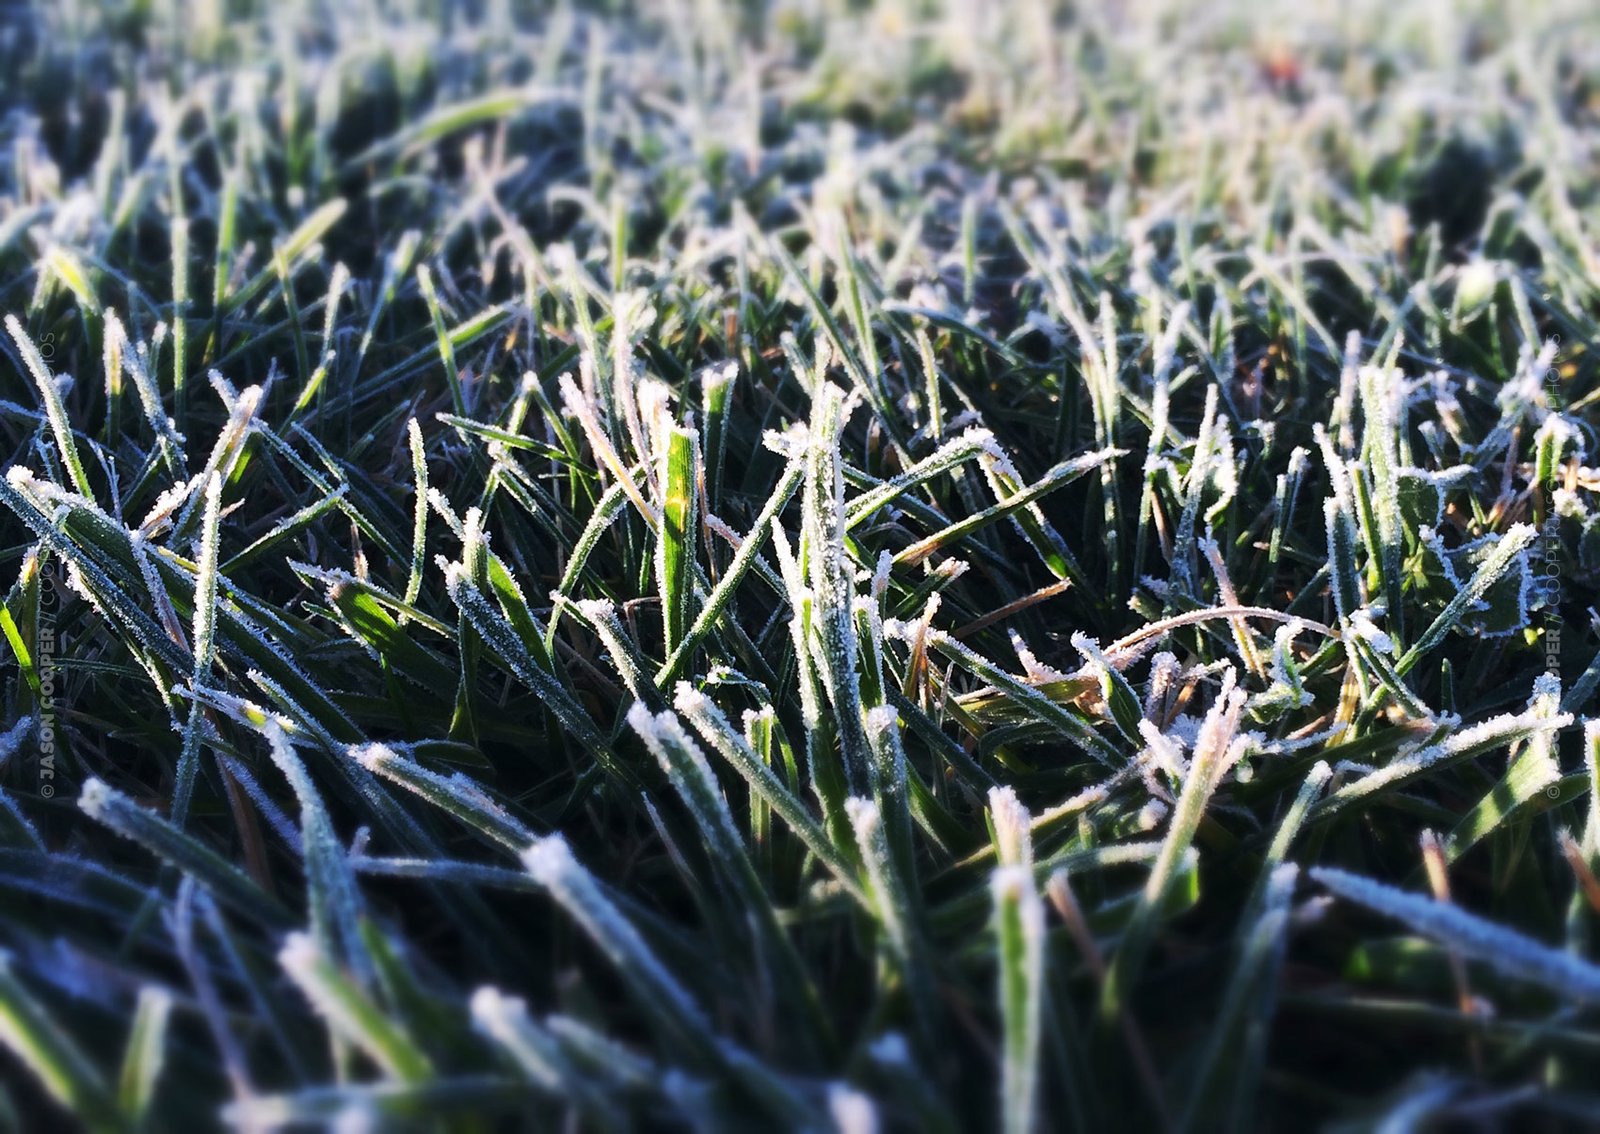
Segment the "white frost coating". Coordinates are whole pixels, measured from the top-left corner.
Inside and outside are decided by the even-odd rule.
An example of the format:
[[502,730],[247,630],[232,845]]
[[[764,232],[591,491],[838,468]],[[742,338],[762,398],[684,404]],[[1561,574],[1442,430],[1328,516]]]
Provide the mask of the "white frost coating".
[[1557,488],[1552,495],[1552,509],[1558,516],[1586,521],[1589,519],[1588,510],[1581,496],[1577,493],[1564,488]]
[[1364,641],[1376,652],[1383,655],[1394,655],[1395,645],[1392,638],[1374,624],[1368,608],[1362,608],[1355,611],[1350,618],[1350,624],[1360,638]]
[[658,451],[650,455],[653,460],[664,456],[661,440],[665,435],[665,431],[675,424],[672,406],[674,394],[671,386],[657,378],[646,377],[639,383],[638,398],[643,422],[648,434]]
[[1217,765],[1211,773],[1213,786],[1227,770],[1228,766],[1225,758],[1238,727],[1239,720],[1247,695],[1246,691],[1237,687],[1237,674],[1230,664],[1223,672],[1221,688],[1215,702],[1203,720],[1195,741],[1193,766]]
[[869,1097],[841,1083],[832,1083],[828,1089],[828,1100],[829,1112],[835,1123],[838,1134],[876,1134],[878,1127],[878,1118],[875,1106]]
[[[1528,547],[1533,541],[1536,533],[1532,525],[1517,522],[1502,534],[1491,534],[1462,545],[1451,552],[1435,532],[1424,528],[1419,535],[1441,563],[1447,582],[1460,593],[1467,596],[1466,609],[1480,611],[1489,608],[1483,597],[1510,569],[1518,572],[1518,616],[1516,625],[1505,631],[1484,636],[1503,636],[1516,632],[1526,621],[1532,578],[1528,560]],[[1486,553],[1470,577],[1464,580],[1458,574],[1452,561],[1452,554],[1470,559],[1471,553],[1486,547]],[[1510,548],[1510,556],[1501,569],[1480,580],[1483,568],[1492,562],[1502,547]]]
[[739,363],[734,359],[706,366],[700,373],[700,379],[703,389],[710,389],[733,382],[739,376],[740,370]]
[[1080,631],[1075,631],[1071,637],[1071,643],[1085,659],[1085,664],[1076,676],[1091,675],[1105,684],[1117,679],[1121,672],[1119,667],[1101,648],[1098,640]]
[[872,605],[870,609],[875,615],[883,598],[887,592],[893,560],[893,555],[889,551],[885,550],[880,553],[871,579],[870,590]]
[[1561,770],[1554,753],[1553,736],[1549,733],[1539,733],[1533,737],[1519,758],[1514,761],[1523,790],[1531,794],[1549,787],[1561,780]]
[[484,528],[482,510],[475,505],[468,508],[463,523],[462,541],[467,554],[480,554],[487,549],[489,535]]
[[218,610],[218,574],[221,477],[213,471],[206,479],[203,497],[204,502],[201,543],[195,592],[192,627],[196,679],[203,681],[209,678],[215,654],[215,634]]
[[885,737],[898,727],[898,713],[891,705],[881,705],[869,709],[864,715],[864,723],[869,737],[875,739]]
[[[1351,604],[1361,602],[1360,586],[1361,578],[1353,558],[1357,537],[1350,510],[1341,505],[1336,495],[1324,501],[1324,514],[1330,572],[1330,591],[1335,601],[1335,607],[1340,620],[1347,620],[1352,612]],[[1357,593],[1347,595],[1341,583],[1343,579],[1353,580]]]
[[465,531],[462,521],[447,498],[436,488],[429,488],[427,495],[427,500],[430,506],[447,524],[458,539],[464,539]]
[[95,777],[90,777],[83,783],[77,805],[88,816],[102,822],[106,821],[107,809],[114,799],[116,794],[107,784]]
[[1275,632],[1275,650],[1278,654],[1287,655],[1289,649],[1297,637],[1307,629],[1305,621],[1299,618],[1294,618],[1280,626]]
[[152,534],[180,508],[185,504],[195,489],[201,483],[202,477],[198,475],[189,479],[173,484],[159,495],[139,526],[137,534],[147,536]]
[[1367,770],[1366,766],[1340,763],[1334,771],[1367,771],[1361,778],[1341,788],[1330,798],[1346,802],[1408,778],[1439,762],[1480,747],[1491,747],[1537,733],[1552,733],[1571,724],[1574,719],[1571,713],[1545,714],[1531,708],[1519,714],[1504,714],[1451,734],[1442,742],[1408,752],[1376,770]]
[[558,834],[535,840],[522,854],[522,860],[527,871],[541,885],[552,888],[560,884],[570,872],[579,868],[564,837]]
[[1029,683],[1037,684],[1070,680],[1069,675],[1057,669],[1040,663],[1016,630],[1012,629],[1008,633],[1010,642]]
[[1166,699],[1181,672],[1181,666],[1174,654],[1164,650],[1153,656],[1151,663],[1143,715],[1152,722],[1164,709]]
[[1408,467],[1399,471],[1406,477],[1415,477],[1428,483],[1438,489],[1454,488],[1478,476],[1478,470],[1468,464],[1454,464],[1446,469],[1412,469]]
[[457,592],[465,578],[463,565],[458,562],[446,562],[441,555],[436,561],[436,565],[444,575],[448,595],[455,602]]
[[[1293,660],[1293,645],[1297,636],[1307,628],[1303,620],[1295,619],[1277,628],[1274,634],[1274,643],[1268,665],[1268,672],[1274,684],[1269,694],[1285,700],[1290,707],[1302,708],[1311,704],[1314,698],[1303,686]],[[1282,751],[1282,742],[1267,741],[1263,745],[1263,750]]]
[[1590,804],[1583,840],[1584,851],[1592,856],[1600,853],[1600,720],[1589,720],[1584,723],[1583,738],[1583,747],[1585,767],[1590,779]]
[[21,743],[31,732],[36,723],[36,717],[30,714],[22,717],[15,725],[0,736],[0,769],[4,766],[15,753]]
[[[1522,789],[1529,793],[1541,790],[1557,782],[1562,776],[1555,750],[1553,731],[1541,731],[1533,735],[1524,750],[1511,762]],[[1548,717],[1558,711],[1561,694],[1561,682],[1558,674],[1542,673],[1535,677],[1528,714]]]
[[1202,719],[1186,713],[1175,716],[1168,724],[1165,734],[1168,738],[1185,748],[1192,749],[1198,737]]
[[318,952],[312,937],[306,932],[292,932],[287,935],[278,955],[280,966],[299,982],[303,980],[315,966],[318,959]]
[[998,861],[1004,866],[1032,867],[1031,815],[1010,786],[998,786],[990,789],[988,800],[994,829]]
[[985,430],[969,430],[963,434],[979,446],[981,455],[994,473],[1014,479],[1020,479],[1020,475],[1005,450],[991,432]]
[[564,837],[557,834],[531,841],[520,856],[529,875],[548,892],[630,982],[637,982],[650,1000],[702,1035],[709,1035],[709,1024],[696,1002],[659,960],[623,913],[605,895],[586,869],[576,861]]
[[762,435],[763,448],[791,459],[796,459],[802,455],[809,442],[808,432],[804,423],[796,422],[782,430],[765,430]]
[[887,640],[911,642],[915,637],[918,630],[915,622],[905,620],[890,618],[884,620],[883,627],[884,636]]
[[1219,418],[1216,422],[1213,442],[1214,454],[1206,463],[1206,481],[1219,492],[1218,499],[1203,513],[1208,526],[1214,526],[1220,516],[1224,515],[1237,494],[1239,486],[1239,471],[1231,428],[1225,419]]
[[393,1078],[406,1078],[417,1072],[426,1073],[431,1070],[420,1054],[398,1051],[377,1039],[370,1021],[352,1005],[339,988],[340,979],[332,959],[325,957],[310,934],[297,931],[288,934],[278,954],[279,965],[320,1015],[337,1031],[355,1042]]
[[556,1053],[544,1049],[553,1045],[552,1036],[538,1036],[523,999],[505,995],[492,986],[482,986],[473,993],[470,1002],[470,1012],[475,1028],[496,1042],[512,1056],[523,1071],[547,1090],[558,1090],[562,1081],[561,1070],[550,1057]]
[[223,402],[225,408],[231,415],[235,408],[239,398],[238,390],[218,369],[210,369],[207,374],[208,382]]
[[37,478],[29,471],[25,477],[12,479],[14,487],[28,490],[41,504],[51,504],[55,506],[54,518],[58,521],[69,515],[74,508],[89,512],[106,523],[121,526],[119,522],[114,520],[92,500],[78,493],[63,487],[50,480]]
[[705,711],[708,706],[714,707],[708,696],[685,681],[679,681],[675,687],[674,706],[682,713],[691,717]]
[[707,803],[716,811],[715,819],[732,829],[725,802],[715,785],[713,774],[698,746],[690,737],[671,711],[653,715],[643,701],[636,701],[626,715],[627,724],[639,735],[688,805],[697,812]]
[[877,835],[881,827],[881,813],[876,803],[870,800],[858,797],[849,797],[844,804],[846,812],[858,841],[864,845]]
[[[104,619],[111,621],[112,614],[90,589],[87,581],[78,563],[74,560],[66,560],[66,577],[69,589],[81,599],[88,604]],[[130,627],[142,643],[149,644],[141,627],[135,624]],[[148,662],[141,659],[141,663],[152,676],[156,676]]]
[[368,1101],[362,1100],[344,1104],[330,1124],[330,1130],[335,1134],[366,1134],[380,1129],[380,1117],[376,1107]]
[[[1009,865],[996,868],[991,875],[991,889],[997,901],[1009,901],[1023,899],[1030,894],[1037,895],[1032,871],[1019,865]],[[1041,915],[1037,926],[1038,932],[1043,933],[1042,906],[1038,911]]]
[[1321,422],[1313,424],[1313,436],[1322,454],[1324,465],[1328,472],[1333,490],[1332,502],[1338,505],[1342,511],[1349,512],[1353,507],[1354,498],[1348,469],[1344,461],[1337,453],[1330,438]]
[[[951,558],[934,565],[926,560],[922,561],[925,574],[942,577],[946,582],[953,581],[967,573],[970,569],[970,563],[966,560]],[[940,598],[939,594],[935,592],[930,598]]]
[[496,1029],[486,1026],[503,1024],[510,1016],[514,1015],[520,1010],[525,1010],[525,1002],[517,998],[506,996],[493,986],[482,986],[475,991],[470,999],[469,1005],[470,1013],[475,1023],[492,1032]]
[[[1000,866],[991,875],[991,889],[998,922],[1003,933],[998,992],[1004,1019],[1006,1040],[1002,1062],[1002,1097],[1004,1128],[1012,1134],[1021,1134],[1035,1127],[1037,1103],[1038,1059],[1042,1021],[1045,924],[1044,908],[1031,868],[1018,865]],[[1014,909],[1020,940],[1007,942],[1005,912]],[[1017,947],[1017,955],[1008,958],[1006,946]]]
[[[1181,783],[1187,773],[1188,763],[1183,757],[1179,743],[1166,736],[1149,720],[1140,720],[1138,727],[1141,737],[1145,742],[1145,748],[1136,756],[1135,766],[1151,798],[1172,802],[1174,797],[1160,777],[1162,772],[1174,783]],[[1104,792],[1105,788],[1102,784],[1099,789]]]
[[1268,910],[1281,907],[1287,904],[1298,881],[1300,870],[1299,866],[1292,862],[1283,862],[1273,868],[1268,878],[1263,898],[1263,906]]
[[384,767],[400,759],[397,753],[379,742],[348,747],[347,754],[366,770],[373,772],[381,772]]
[[668,736],[666,727],[670,723],[676,723],[668,713],[664,713],[658,718],[643,701],[635,701],[627,712],[627,725],[634,730],[650,752],[661,764],[661,770],[674,780],[680,779],[680,775],[667,754],[666,745],[670,742],[686,744],[688,737],[684,736],[682,726],[677,729],[679,736]]
[[1569,444],[1577,444],[1577,454],[1581,457],[1585,452],[1584,432],[1559,413],[1551,412],[1542,422],[1535,436],[1536,446],[1548,441],[1555,443],[1558,458]]
[[870,882],[877,914],[891,950],[903,963],[911,954],[911,935],[906,916],[903,893],[898,879],[895,874],[881,809],[874,801],[859,797],[849,797],[844,804]]
[[1169,812],[1169,806],[1159,799],[1152,798],[1144,804],[1138,813],[1135,822],[1139,830],[1147,832],[1155,829],[1162,822]]
[[1600,967],[1564,950],[1554,949],[1533,939],[1465,911],[1457,905],[1403,891],[1339,869],[1314,866],[1309,873],[1314,880],[1337,895],[1406,925],[1413,930],[1494,968],[1506,976],[1545,986],[1567,996],[1590,1002],[1600,1002]]
[[1539,673],[1534,679],[1532,690],[1532,698],[1536,701],[1543,699],[1550,701],[1549,708],[1555,708],[1561,696],[1561,683],[1559,675],[1552,673]]

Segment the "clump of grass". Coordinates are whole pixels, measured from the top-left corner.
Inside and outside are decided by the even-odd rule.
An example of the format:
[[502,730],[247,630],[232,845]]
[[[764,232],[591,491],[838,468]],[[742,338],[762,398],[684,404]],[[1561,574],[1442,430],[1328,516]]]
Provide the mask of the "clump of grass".
[[0,276],[9,366],[0,367],[5,668],[0,766],[0,1122],[23,1129],[321,1128],[1108,1129],[1278,1128],[1292,1121],[1582,1120],[1600,1049],[1597,571],[1595,174],[1596,17],[1579,3],[1302,5],[1281,25],[1237,7],[829,3],[695,4],[639,13],[391,3],[189,10],[170,3],[29,9],[1,41]]

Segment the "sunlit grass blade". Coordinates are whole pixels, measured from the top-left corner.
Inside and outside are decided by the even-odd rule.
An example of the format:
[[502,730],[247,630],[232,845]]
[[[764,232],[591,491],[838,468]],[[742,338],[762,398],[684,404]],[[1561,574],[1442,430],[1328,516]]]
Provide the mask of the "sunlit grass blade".
[[320,951],[308,934],[290,933],[277,957],[281,966],[335,1033],[358,1047],[391,1078],[412,1083],[424,1081],[433,1075],[432,1063],[415,1042]]
[[0,953],[0,1042],[31,1072],[52,1097],[84,1120],[91,1129],[109,1131],[116,1128],[112,1098],[94,1064],[55,1018],[31,995],[18,979],[11,955]]
[[118,1089],[118,1108],[123,1119],[135,1129],[144,1125],[166,1060],[168,1025],[173,1003],[170,993],[158,987],[148,986],[140,991],[125,1049]]
[[664,491],[661,528],[657,536],[657,573],[661,593],[666,652],[670,656],[677,652],[686,638],[691,624],[694,582],[695,549],[699,541],[697,505],[700,468],[698,435],[693,431],[675,427],[669,431],[661,481]]
[[1021,864],[999,867],[992,876],[996,943],[1003,1036],[1001,1103],[1002,1127],[1008,1134],[1028,1134],[1038,1128],[1037,1104],[1041,1026],[1044,992],[1044,912],[1032,871]]

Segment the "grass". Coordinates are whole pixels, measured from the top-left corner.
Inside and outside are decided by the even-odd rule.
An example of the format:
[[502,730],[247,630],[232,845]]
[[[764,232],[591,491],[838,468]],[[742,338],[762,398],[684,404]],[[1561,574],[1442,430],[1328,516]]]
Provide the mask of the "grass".
[[505,1129],[1182,1130],[1503,1124],[1575,1129],[1600,1106],[1600,767],[1596,431],[1600,310],[1600,19],[1579,1],[1268,5],[697,2],[654,7],[390,2],[16,6],[0,34],[0,352],[5,669],[0,772],[0,1127]]

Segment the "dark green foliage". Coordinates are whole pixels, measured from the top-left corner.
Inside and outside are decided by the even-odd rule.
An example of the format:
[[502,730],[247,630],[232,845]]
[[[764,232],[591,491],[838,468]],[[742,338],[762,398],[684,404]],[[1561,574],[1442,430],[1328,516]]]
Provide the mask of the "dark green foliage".
[[1302,4],[1265,19],[1248,6],[694,2],[661,7],[351,2],[316,5],[134,3],[16,10],[0,34],[0,350],[3,702],[0,747],[0,1128],[260,1128],[505,1129],[1287,1129],[1329,1122],[1579,1122],[1595,1108],[1600,849],[1595,435],[1600,21],[1577,0],[1508,15],[1485,3]]

